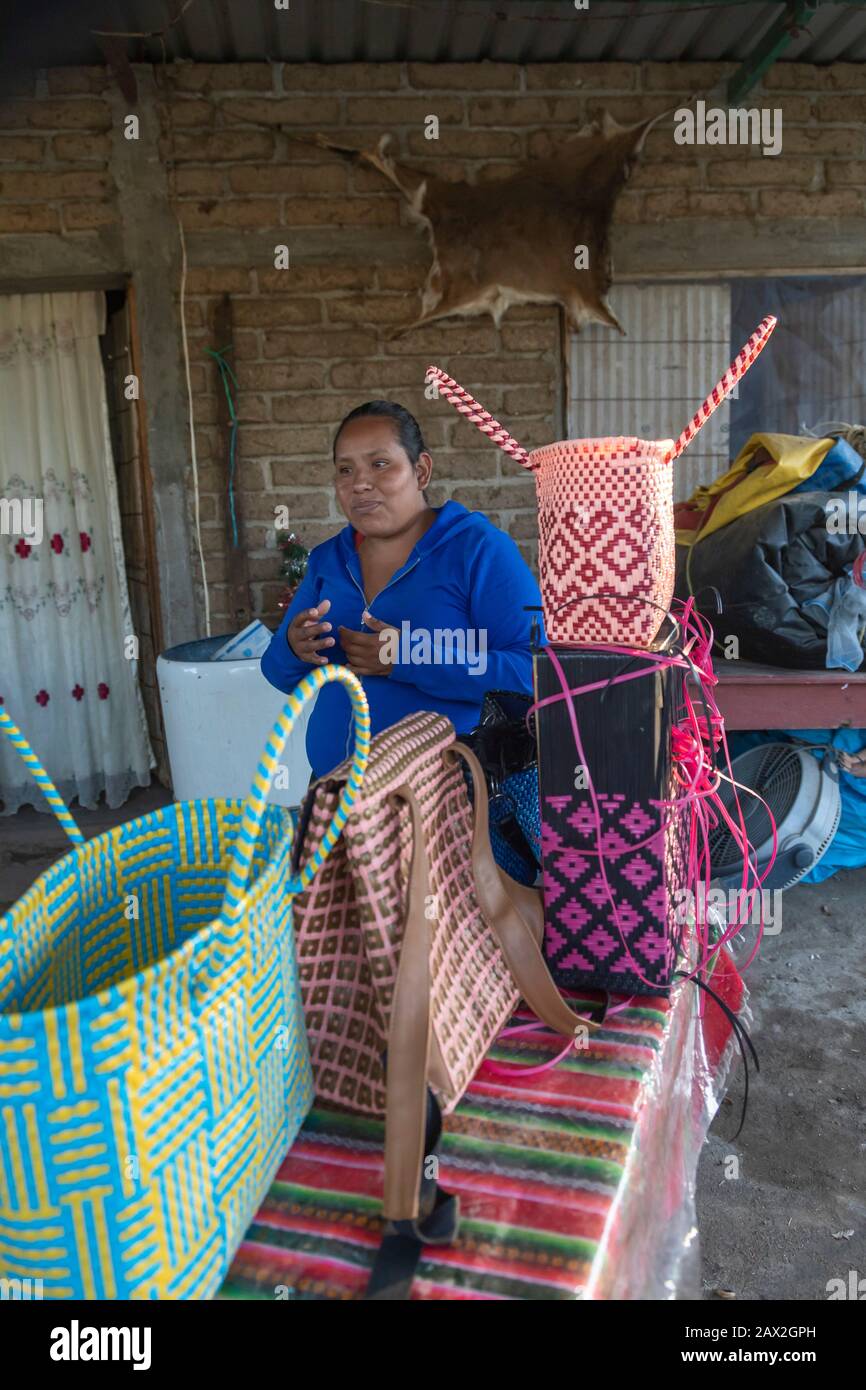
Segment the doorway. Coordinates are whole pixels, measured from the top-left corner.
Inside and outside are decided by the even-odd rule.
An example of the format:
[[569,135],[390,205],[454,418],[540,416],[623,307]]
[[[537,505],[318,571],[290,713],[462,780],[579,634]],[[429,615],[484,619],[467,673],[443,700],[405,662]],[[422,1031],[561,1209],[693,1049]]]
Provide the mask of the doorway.
[[[119,501],[119,484],[110,432],[103,340],[108,341],[106,289],[23,288],[0,296],[0,411],[5,425],[0,437],[0,497],[4,504],[0,541],[0,698],[66,802],[96,809],[104,795],[108,808],[123,806],[133,789],[150,785],[154,760],[139,677],[139,642],[130,606]],[[45,809],[35,768],[4,743],[0,751],[0,810],[6,817],[30,805]],[[125,456],[135,464],[142,451],[131,442]],[[153,623],[148,621],[152,667]],[[137,509],[141,526],[145,524],[145,506]],[[133,352],[135,336],[130,332],[126,346]]]
[[139,643],[139,680],[156,766],[153,773],[163,786],[170,787],[170,776],[156,674],[156,657],[163,647],[154,531],[151,482],[139,389],[140,377],[136,330],[134,289],[131,285],[106,291],[106,330],[100,341],[105,376],[110,435],[117,479],[124,557],[133,627]]

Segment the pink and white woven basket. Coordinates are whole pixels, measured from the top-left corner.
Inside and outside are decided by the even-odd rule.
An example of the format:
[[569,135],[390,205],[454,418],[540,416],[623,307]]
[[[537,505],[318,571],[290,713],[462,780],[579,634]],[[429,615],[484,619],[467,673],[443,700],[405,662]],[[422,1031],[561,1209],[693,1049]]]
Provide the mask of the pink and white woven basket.
[[559,441],[528,452],[467,392],[438,367],[429,366],[426,377],[452,405],[503,450],[535,475],[538,511],[540,584],[547,640],[558,645],[609,643],[649,649],[673,598],[675,562],[672,465],[758,357],[778,322],[770,315],[764,319],[676,440],[649,441],[633,437],[613,437]]

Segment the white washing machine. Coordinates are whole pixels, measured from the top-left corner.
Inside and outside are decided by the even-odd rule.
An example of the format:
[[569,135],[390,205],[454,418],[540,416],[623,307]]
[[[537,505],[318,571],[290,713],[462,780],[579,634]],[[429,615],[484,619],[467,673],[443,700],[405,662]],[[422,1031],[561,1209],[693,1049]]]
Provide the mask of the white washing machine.
[[[158,656],[157,677],[163,713],[175,800],[246,797],[269,733],[286,699],[263,677],[257,658],[217,661],[209,659],[226,641],[228,636],[217,636],[175,646]],[[305,750],[306,725],[315,702],[311,700],[297,720],[280,760],[285,772],[277,776],[269,799],[285,806],[298,806],[305,795],[312,771]]]

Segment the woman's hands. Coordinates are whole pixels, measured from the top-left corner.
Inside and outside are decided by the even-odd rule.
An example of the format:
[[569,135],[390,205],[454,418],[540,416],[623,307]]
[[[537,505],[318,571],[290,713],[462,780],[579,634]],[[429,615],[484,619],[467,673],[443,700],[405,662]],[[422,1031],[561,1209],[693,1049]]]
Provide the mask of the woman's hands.
[[[343,627],[338,628],[341,644],[345,652],[349,668],[358,676],[370,675],[385,676],[390,675],[391,663],[388,657],[388,643],[381,640],[384,633],[393,633],[399,642],[399,632],[365,612],[363,618],[365,625],[375,629],[367,634]],[[324,619],[331,606],[330,600],[324,600],[316,607],[303,610],[292,620],[286,632],[286,639],[292,651],[300,660],[313,664],[327,664],[329,657],[326,650],[336,645],[332,635],[332,625]]]
[[866,748],[854,754],[843,752],[838,755],[838,760],[843,769],[853,776],[860,777],[866,777]]
[[383,640],[383,633],[393,633],[399,642],[399,631],[373,617],[366,610],[363,615],[365,625],[374,629],[371,633],[362,633],[341,626],[338,630],[341,644],[346,654],[349,667],[356,675],[389,676],[392,665],[388,651],[390,643]]
[[334,638],[328,635],[331,631],[331,624],[321,621],[329,610],[331,605],[329,600],[324,600],[316,607],[301,611],[292,621],[286,631],[286,637],[288,644],[295,655],[300,660],[314,664],[327,664],[328,656],[319,654],[322,650],[334,646]]

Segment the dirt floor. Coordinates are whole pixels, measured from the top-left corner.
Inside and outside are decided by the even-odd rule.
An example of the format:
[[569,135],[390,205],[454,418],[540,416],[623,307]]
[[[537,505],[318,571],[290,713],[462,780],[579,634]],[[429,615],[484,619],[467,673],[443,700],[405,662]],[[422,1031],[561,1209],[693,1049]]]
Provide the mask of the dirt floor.
[[[729,1094],[717,1116],[700,1161],[697,1197],[705,1299],[719,1298],[718,1290],[729,1290],[738,1300],[827,1300],[829,1280],[863,1282],[858,1294],[866,1296],[866,870],[837,875],[821,885],[797,887],[783,896],[780,934],[766,937],[759,958],[747,971],[753,1018],[751,1029],[762,1071],[752,1078],[746,1124],[738,1139],[731,1140],[740,1119],[743,1065],[734,1064]],[[0,820],[0,913],[15,900],[44,868],[68,848],[68,841],[53,818],[27,810]],[[75,812],[77,821],[89,837],[124,819],[147,813],[168,800],[170,794],[157,786],[136,792],[120,811]],[[725,1176],[736,1169],[730,1158],[738,1159],[739,1177]]]
[[[53,815],[40,813],[31,808],[22,808],[16,815],[0,818],[0,913],[4,912],[25,890],[40,873],[70,848],[70,842]],[[154,782],[149,788],[136,789],[121,808],[112,811],[103,805],[92,811],[82,810],[76,803],[73,809],[74,819],[84,834],[89,838],[127,820],[144,815],[171,801],[171,793]]]
[[[866,1300],[866,906],[866,869],[834,875],[822,884],[797,886],[782,896],[781,932],[765,937],[759,957],[747,971],[753,1020],[750,1030],[759,1055],[761,1075],[752,1077],[746,1123],[737,1141],[730,1140],[740,1122],[743,1064],[734,1065],[728,1097],[717,1115],[699,1165],[697,1200],[705,1298],[716,1298],[718,1289],[731,1290],[737,1299],[826,1300],[829,1280],[842,1279],[848,1287],[852,1269],[863,1282],[858,1295]],[[739,1177],[725,1177],[736,1170],[727,1157],[739,1158]]]

